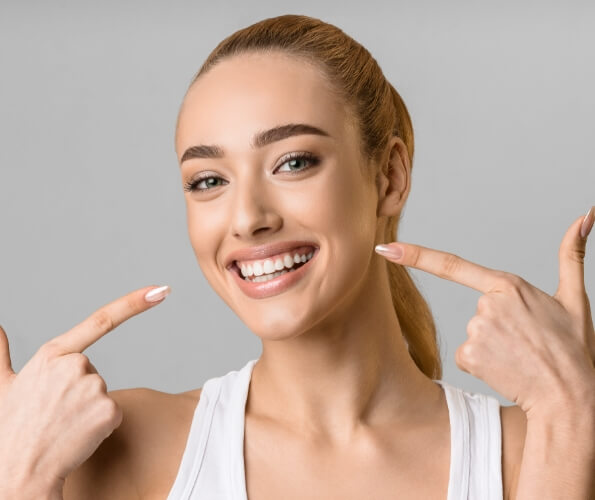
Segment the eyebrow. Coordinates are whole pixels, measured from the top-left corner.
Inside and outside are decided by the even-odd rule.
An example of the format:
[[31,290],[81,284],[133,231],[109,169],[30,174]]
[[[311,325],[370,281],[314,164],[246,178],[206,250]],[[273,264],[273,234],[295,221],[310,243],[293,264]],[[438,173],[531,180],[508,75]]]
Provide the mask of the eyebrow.
[[[317,127],[302,123],[292,123],[284,125],[280,125],[265,131],[258,132],[253,138],[251,144],[251,148],[260,148],[277,141],[293,136],[298,135],[311,134],[330,137],[329,133]],[[202,158],[220,158],[224,156],[224,151],[222,147],[217,145],[196,145],[188,148],[181,157],[180,164],[189,159]]]

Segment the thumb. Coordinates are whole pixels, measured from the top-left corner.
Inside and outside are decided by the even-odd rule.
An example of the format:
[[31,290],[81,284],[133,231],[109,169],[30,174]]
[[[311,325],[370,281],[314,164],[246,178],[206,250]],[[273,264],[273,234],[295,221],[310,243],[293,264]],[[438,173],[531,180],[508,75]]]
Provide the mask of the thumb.
[[595,214],[595,208],[592,206],[585,216],[577,218],[567,231],[562,240],[559,251],[559,285],[554,297],[567,309],[577,311],[577,303],[581,309],[584,307],[584,300],[577,301],[578,298],[584,299],[586,295],[584,276],[584,259],[586,251],[586,245],[588,233],[593,225]]
[[14,373],[11,362],[9,347],[8,338],[2,326],[0,326],[0,380],[1,380],[8,375],[13,375]]

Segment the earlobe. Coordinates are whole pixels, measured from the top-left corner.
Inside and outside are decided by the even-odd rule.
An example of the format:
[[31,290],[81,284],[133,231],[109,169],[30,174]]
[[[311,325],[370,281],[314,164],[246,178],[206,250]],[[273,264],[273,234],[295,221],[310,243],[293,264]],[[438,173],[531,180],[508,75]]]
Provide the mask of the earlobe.
[[399,214],[403,207],[408,195],[410,187],[410,165],[407,148],[402,139],[396,137],[392,137],[387,147],[389,153],[384,156],[383,164],[379,170],[377,179],[378,193],[378,207],[377,212],[378,216],[391,216]]

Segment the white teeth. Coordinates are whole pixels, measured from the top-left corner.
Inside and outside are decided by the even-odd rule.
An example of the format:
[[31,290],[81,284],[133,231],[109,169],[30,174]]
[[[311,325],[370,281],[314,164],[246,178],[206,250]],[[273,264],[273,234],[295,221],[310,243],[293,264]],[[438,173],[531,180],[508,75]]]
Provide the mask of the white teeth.
[[270,259],[266,259],[263,265],[263,269],[265,274],[270,274],[274,272],[275,270],[275,266],[272,260]]
[[255,262],[253,265],[253,272],[255,276],[260,276],[264,273],[263,268],[263,267],[260,262]]
[[290,268],[292,267],[294,262],[293,261],[292,257],[288,255],[285,255],[283,261],[284,259],[284,266],[288,268]]
[[258,276],[253,279],[248,278],[246,279],[247,281],[256,282],[261,282],[268,281],[275,278],[276,277],[289,272],[291,271],[287,270],[281,270],[283,271],[275,272],[275,273],[262,276]]
[[[279,272],[286,272],[286,267],[289,271],[293,271],[292,267],[296,264],[304,263],[311,259],[314,253],[312,250],[310,253],[302,255],[295,253],[293,257],[287,254],[282,258],[277,258],[273,261],[272,259],[267,259],[263,262],[254,262],[251,264],[241,264],[241,274],[245,279],[252,276],[256,277],[252,281],[263,281],[274,278],[279,275]],[[262,275],[263,279],[255,279],[261,277]]]

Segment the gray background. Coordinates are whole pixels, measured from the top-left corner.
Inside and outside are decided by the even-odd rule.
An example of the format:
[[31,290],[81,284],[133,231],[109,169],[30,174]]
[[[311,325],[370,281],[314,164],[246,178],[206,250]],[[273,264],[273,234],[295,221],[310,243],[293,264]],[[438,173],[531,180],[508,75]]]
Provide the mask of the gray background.
[[[5,2],[0,3],[0,322],[9,335],[14,368],[19,371],[42,343],[74,326],[103,304],[145,285],[170,284],[173,293],[160,306],[128,321],[85,351],[108,383],[108,388],[148,387],[174,393],[199,387],[208,379],[238,368],[261,354],[261,343],[209,287],[197,264],[187,237],[182,187],[173,146],[174,125],[179,104],[194,72],[217,43],[233,31],[264,18],[287,13],[309,14],[337,25],[368,48],[406,101],[413,118],[417,145],[412,188],[400,234],[402,240],[457,253],[474,262],[515,273],[552,295],[558,284],[558,245],[569,224],[595,202],[593,119],[595,113],[594,6],[586,4],[528,2],[517,4],[466,2],[358,2],[354,4],[275,1],[256,5],[238,1],[198,2]],[[466,340],[466,324],[474,314],[479,292],[414,270],[415,275],[435,314],[441,338],[445,380],[467,390],[494,395],[504,404],[511,404],[483,382],[459,370],[454,361],[455,349]],[[592,247],[587,254],[586,282],[593,301],[595,280]]]

